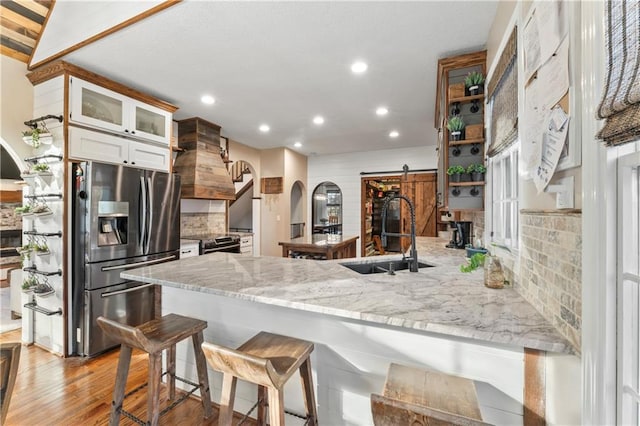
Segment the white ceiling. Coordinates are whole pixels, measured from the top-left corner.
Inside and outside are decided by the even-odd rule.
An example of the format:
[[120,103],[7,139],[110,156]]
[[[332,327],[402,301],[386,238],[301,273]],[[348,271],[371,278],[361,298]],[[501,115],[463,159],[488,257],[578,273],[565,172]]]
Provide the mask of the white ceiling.
[[[287,146],[306,155],[351,152],[413,146],[435,145],[436,135],[433,124],[437,62],[439,58],[483,49],[497,6],[496,1],[360,2],[291,2],[185,1],[67,55],[63,59],[177,105],[176,120],[197,116],[221,125],[223,135],[258,149]],[[98,15],[72,13],[58,1],[40,43],[49,47],[57,37],[56,22],[63,22],[68,30],[76,20],[102,19],[109,9],[102,9]],[[351,74],[350,65],[356,58],[366,61],[370,67],[364,75]],[[207,107],[198,100],[204,92],[213,95],[217,102]],[[389,114],[381,119],[374,114],[378,105],[388,106]],[[319,128],[310,121],[316,113],[325,116],[325,124]],[[268,123],[272,130],[267,134],[259,133],[258,125]],[[95,2],[69,2],[77,9]],[[390,139],[387,134],[394,129],[401,133],[397,139]],[[292,148],[297,139],[303,143],[302,149]]]

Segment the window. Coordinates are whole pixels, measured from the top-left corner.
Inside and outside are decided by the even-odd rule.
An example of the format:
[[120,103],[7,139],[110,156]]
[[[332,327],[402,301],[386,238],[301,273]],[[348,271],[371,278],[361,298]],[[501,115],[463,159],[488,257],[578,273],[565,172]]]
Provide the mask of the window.
[[519,147],[519,143],[517,142],[497,155],[490,159],[490,165],[492,169],[491,190],[491,194],[492,212],[491,217],[492,241],[506,246],[512,249],[518,249],[519,209],[518,194],[519,180],[518,165]]
[[636,152],[620,159],[618,184],[619,188],[618,205],[619,228],[617,285],[618,327],[618,353],[617,357],[618,371],[617,384],[618,424],[639,424],[640,420],[640,200],[640,153]]

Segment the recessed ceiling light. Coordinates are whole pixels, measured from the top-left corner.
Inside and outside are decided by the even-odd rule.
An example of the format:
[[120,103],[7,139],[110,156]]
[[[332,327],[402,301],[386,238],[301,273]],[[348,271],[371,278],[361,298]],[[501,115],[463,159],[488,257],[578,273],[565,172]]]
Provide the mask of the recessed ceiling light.
[[302,143],[298,141],[294,143],[294,147],[299,148],[302,146]]
[[397,138],[399,136],[399,132],[395,130],[394,130],[390,132],[389,135],[390,138]]
[[387,115],[388,111],[387,107],[381,106],[376,109],[376,113],[378,116],[382,116]]
[[215,99],[210,95],[203,95],[201,98],[201,102],[208,105],[211,105],[215,103]]
[[361,74],[365,72],[367,70],[368,66],[365,62],[361,61],[356,61],[351,65],[351,69],[353,73],[357,74]]
[[318,115],[313,118],[313,123],[317,125],[322,125],[324,123],[324,119],[323,117]]
[[265,133],[269,132],[270,128],[267,124],[263,124],[259,126],[259,130],[264,133]]

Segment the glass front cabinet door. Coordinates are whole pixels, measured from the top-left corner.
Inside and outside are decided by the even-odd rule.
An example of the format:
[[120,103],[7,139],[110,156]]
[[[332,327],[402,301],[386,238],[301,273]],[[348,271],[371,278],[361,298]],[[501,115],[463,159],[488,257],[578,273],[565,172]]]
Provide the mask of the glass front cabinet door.
[[117,133],[160,143],[168,145],[170,140],[171,113],[136,100],[121,94],[73,76],[70,83],[70,121]]

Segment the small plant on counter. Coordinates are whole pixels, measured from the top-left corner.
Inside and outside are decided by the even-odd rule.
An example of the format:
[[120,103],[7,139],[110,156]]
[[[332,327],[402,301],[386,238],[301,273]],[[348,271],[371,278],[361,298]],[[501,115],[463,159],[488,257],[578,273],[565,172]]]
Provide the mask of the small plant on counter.
[[469,263],[465,265],[460,265],[460,271],[465,273],[469,273],[484,265],[484,262],[487,255],[483,253],[474,253],[469,259]]
[[483,85],[485,80],[484,75],[480,72],[474,71],[469,73],[465,78],[465,87],[468,91],[470,95],[476,95],[482,92]]

